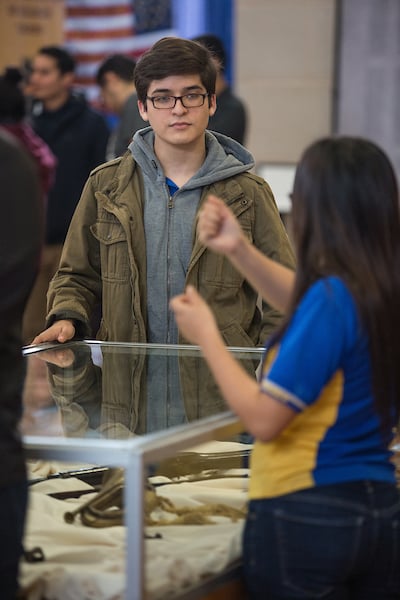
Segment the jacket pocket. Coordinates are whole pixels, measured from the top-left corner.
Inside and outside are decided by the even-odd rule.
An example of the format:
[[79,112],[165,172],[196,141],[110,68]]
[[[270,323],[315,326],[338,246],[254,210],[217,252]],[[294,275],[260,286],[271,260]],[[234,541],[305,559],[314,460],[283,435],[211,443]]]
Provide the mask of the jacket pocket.
[[226,258],[221,255],[215,255],[211,256],[211,254],[208,250],[204,258],[205,264],[205,275],[204,279],[207,283],[207,284],[219,287],[221,286],[226,287],[232,287],[236,288],[241,286],[244,279],[242,275],[238,272]]
[[251,339],[248,334],[243,328],[237,321],[233,321],[226,326],[221,329],[221,334],[225,342],[228,347],[250,348],[254,348],[256,344],[256,341]]
[[[226,287],[237,288],[241,287],[245,278],[231,263],[228,258],[207,249],[201,259],[203,263],[201,268],[204,274],[204,280],[210,285],[218,287]],[[243,232],[248,240],[252,242],[252,233],[249,227],[244,226],[241,222]]]
[[129,281],[129,261],[127,239],[126,234],[120,222],[114,218],[111,220],[98,221],[90,227],[91,232],[98,241],[100,245],[100,251],[102,278],[103,280],[125,282]]

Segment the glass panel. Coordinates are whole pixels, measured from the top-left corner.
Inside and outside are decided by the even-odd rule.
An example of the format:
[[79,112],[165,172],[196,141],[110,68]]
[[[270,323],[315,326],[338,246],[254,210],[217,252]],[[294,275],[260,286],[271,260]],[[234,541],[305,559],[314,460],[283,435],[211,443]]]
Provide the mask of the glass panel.
[[[66,345],[24,349],[27,365],[22,428],[27,447],[30,501],[24,546],[29,551],[39,546],[45,561],[33,564],[23,561],[20,574],[23,591],[35,594],[39,590],[59,597],[73,593],[75,597],[120,598],[156,600],[160,598],[204,598],[220,585],[230,599],[243,597],[238,574],[247,493],[250,440],[234,417],[229,416],[198,348],[190,346],[169,346],[74,342]],[[261,356],[261,349],[230,348],[248,371],[255,375]]]
[[[82,481],[79,477],[63,478],[42,482],[30,487],[30,508],[25,540],[25,549],[43,550],[43,563],[22,563],[21,580],[23,590],[32,594],[44,589],[55,597],[77,597],[86,597],[89,589],[92,597],[112,600],[116,598],[157,600],[162,599],[205,599],[218,588],[218,595],[211,597],[234,600],[245,597],[240,578],[241,539],[246,509],[248,478],[248,461],[251,445],[236,441],[237,426],[217,424],[225,418],[221,414],[212,424],[205,418],[206,430],[201,421],[151,436],[156,441],[143,449],[144,487],[121,469],[110,469],[99,491],[94,481]],[[189,445],[203,437],[205,430],[216,438],[196,445]],[[124,443],[128,453],[131,439]],[[129,497],[128,485],[135,495]],[[134,474],[140,474],[140,464]],[[190,429],[194,435],[186,435]],[[138,436],[143,440],[149,436]]]
[[[60,346],[50,345],[47,349],[28,347],[24,350],[27,362],[27,373],[24,395],[24,413],[22,421],[22,431],[24,435],[54,435],[83,438],[125,439],[135,435],[159,431],[228,410],[198,348],[191,346],[82,342],[74,342]],[[230,348],[248,372],[255,376],[261,357],[261,349]]]

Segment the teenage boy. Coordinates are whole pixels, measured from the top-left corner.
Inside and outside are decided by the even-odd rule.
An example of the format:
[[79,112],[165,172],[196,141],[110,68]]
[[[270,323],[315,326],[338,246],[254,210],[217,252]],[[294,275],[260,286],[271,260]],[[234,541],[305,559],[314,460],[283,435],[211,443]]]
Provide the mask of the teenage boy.
[[[223,257],[209,251],[197,240],[196,225],[198,210],[210,192],[222,197],[235,213],[249,238],[263,253],[289,267],[294,267],[293,253],[269,187],[264,180],[250,173],[254,163],[252,155],[237,142],[220,134],[207,131],[208,120],[216,111],[215,81],[216,70],[211,54],[206,48],[194,41],[172,37],[161,39],[138,60],[134,76],[140,114],[151,126],[137,132],[125,155],[96,168],[89,177],[69,229],[58,271],[49,288],[47,329],[35,338],[34,343],[53,341],[66,342],[74,337],[91,336],[90,321],[95,304],[101,301],[102,319],[96,338],[122,342],[181,343],[175,322],[168,305],[170,299],[192,283],[213,308],[223,337],[228,346],[256,346],[263,343],[281,316],[266,305],[260,311],[257,295],[238,272]],[[209,407],[185,417],[191,418],[215,409]]]

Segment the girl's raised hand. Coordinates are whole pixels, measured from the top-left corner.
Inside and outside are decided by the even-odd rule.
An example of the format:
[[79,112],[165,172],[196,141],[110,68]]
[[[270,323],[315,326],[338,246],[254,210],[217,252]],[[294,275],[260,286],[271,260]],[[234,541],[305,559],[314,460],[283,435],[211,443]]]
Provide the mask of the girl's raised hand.
[[198,222],[198,233],[200,241],[205,245],[216,252],[223,254],[228,255],[234,252],[244,237],[242,230],[236,218],[226,204],[219,198],[213,195],[209,195],[199,213]]

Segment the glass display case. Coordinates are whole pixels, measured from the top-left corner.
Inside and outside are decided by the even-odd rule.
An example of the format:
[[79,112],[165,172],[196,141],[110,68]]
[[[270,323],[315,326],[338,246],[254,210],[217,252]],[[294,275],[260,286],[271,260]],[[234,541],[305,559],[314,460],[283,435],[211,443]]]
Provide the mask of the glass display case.
[[[25,547],[37,561],[23,561],[21,583],[27,600],[43,596],[68,600],[81,598],[112,599],[211,598],[223,597],[232,600],[243,597],[239,577],[241,534],[246,508],[248,469],[251,440],[235,416],[228,411],[198,348],[190,346],[131,344],[84,341],[58,345],[29,346],[24,349],[27,371],[21,427],[28,459],[30,498]],[[261,359],[262,349],[229,348],[246,370],[255,376]]]

